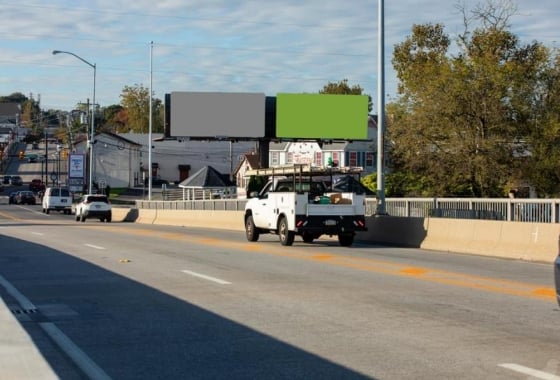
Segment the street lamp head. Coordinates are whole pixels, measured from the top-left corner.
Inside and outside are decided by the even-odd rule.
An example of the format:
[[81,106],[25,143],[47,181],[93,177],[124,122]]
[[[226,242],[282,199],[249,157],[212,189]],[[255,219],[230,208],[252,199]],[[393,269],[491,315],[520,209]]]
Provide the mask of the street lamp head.
[[52,53],[54,55],[61,53],[63,52],[59,50],[53,50]]

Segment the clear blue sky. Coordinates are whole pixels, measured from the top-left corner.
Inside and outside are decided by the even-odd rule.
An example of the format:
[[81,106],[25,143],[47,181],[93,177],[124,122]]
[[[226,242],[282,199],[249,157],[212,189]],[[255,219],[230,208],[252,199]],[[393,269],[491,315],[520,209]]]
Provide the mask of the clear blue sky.
[[[41,98],[41,108],[69,110],[93,95],[93,69],[69,54],[52,55],[52,50],[69,51],[97,65],[96,103],[105,106],[119,103],[123,87],[138,84],[150,87],[150,42],[154,41],[152,75],[154,96],[163,99],[164,94],[174,91],[261,92],[271,96],[281,92],[318,92],[325,84],[347,78],[351,85],[359,85],[374,98],[374,110],[377,96],[377,38],[378,2],[370,0],[290,0],[280,1],[242,0],[110,0],[73,1],[67,0],[33,1],[0,0],[1,23],[0,96],[18,92]],[[395,96],[397,82],[391,67],[392,47],[410,35],[412,24],[442,23],[452,38],[462,31],[462,17],[456,8],[456,2],[447,0],[385,0],[385,27],[386,93],[389,98]],[[525,44],[536,40],[550,47],[555,46],[559,33],[560,8],[558,0],[544,0],[532,2],[519,0],[515,5],[518,11],[511,19],[511,29]],[[465,0],[466,8],[470,9],[479,2]]]

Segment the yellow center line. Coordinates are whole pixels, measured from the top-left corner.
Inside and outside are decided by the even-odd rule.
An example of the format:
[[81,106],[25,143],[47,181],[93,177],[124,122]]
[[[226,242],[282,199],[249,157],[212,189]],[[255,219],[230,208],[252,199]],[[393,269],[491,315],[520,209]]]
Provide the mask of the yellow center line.
[[321,264],[348,268],[358,270],[408,278],[435,283],[527,298],[556,302],[556,293],[552,287],[545,287],[541,285],[467,274],[424,267],[418,267],[370,258],[358,258],[345,255],[322,251],[304,251],[295,247],[286,247],[280,246],[275,243],[253,243],[228,241],[215,238],[191,236],[186,233],[177,233],[161,232],[148,229],[131,229],[117,226],[113,224],[109,230],[104,226],[79,226],[82,227],[103,229],[107,231],[179,241],[184,241],[204,245],[229,248],[246,252],[271,255],[321,263]]
[[18,221],[22,220],[9,213],[0,212],[0,217],[3,217],[10,220],[17,221]]

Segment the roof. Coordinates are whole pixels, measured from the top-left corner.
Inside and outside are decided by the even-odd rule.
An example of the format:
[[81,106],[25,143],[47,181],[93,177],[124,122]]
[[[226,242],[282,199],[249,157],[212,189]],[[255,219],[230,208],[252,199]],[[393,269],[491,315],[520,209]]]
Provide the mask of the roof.
[[[110,132],[100,132],[95,135],[96,138],[104,135],[109,137],[117,141],[121,141],[130,145],[134,146],[141,147],[142,145],[134,141],[127,138],[120,136],[122,135],[112,133]],[[81,135],[77,135],[74,139],[74,145],[78,145],[89,140],[89,136],[84,134],[79,134]]]
[[11,102],[8,102],[4,103],[0,103],[0,116],[4,116],[15,117],[16,114],[20,114],[21,113],[21,109],[19,104],[17,103]]
[[288,147],[290,143],[289,141],[283,141],[281,142],[270,142],[269,146],[269,150],[272,151],[285,151]]
[[220,174],[217,170],[210,166],[205,166],[185,180],[180,183],[178,187],[185,188],[212,188],[231,187],[235,187],[235,184],[232,183],[228,177],[228,175]]
[[248,164],[250,170],[251,169],[255,169],[260,167],[260,160],[258,155],[253,153],[245,153],[242,155],[243,159],[239,160],[237,166],[233,172],[235,174],[237,174],[242,166],[246,163]]
[[129,145],[142,146],[142,144],[136,142],[130,139],[124,137],[118,134],[113,133],[104,131],[105,132],[102,132],[98,135],[103,135],[103,134],[111,137],[117,140],[119,140],[129,144]]

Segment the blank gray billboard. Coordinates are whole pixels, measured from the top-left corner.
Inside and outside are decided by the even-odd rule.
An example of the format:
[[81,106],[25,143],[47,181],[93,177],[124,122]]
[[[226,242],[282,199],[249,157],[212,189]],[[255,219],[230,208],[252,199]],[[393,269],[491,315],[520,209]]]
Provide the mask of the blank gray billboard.
[[235,93],[213,92],[172,92],[170,98],[170,134],[174,137],[188,137],[229,138],[261,138],[265,136],[265,93]]

